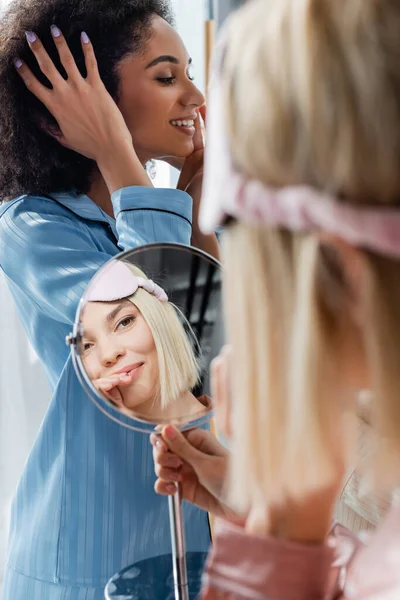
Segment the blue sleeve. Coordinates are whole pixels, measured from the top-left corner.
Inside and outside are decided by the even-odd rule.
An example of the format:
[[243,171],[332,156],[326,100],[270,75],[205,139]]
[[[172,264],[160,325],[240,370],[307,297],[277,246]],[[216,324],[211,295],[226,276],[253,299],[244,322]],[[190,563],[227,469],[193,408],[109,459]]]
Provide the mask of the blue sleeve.
[[115,253],[112,243],[104,231],[105,224],[89,222],[77,216],[67,208],[49,199],[30,196],[11,204],[3,212],[0,219],[0,264],[6,276],[42,311],[57,321],[68,324],[73,324],[79,300],[96,271],[119,251],[117,245],[122,251],[145,243],[167,241],[190,244],[191,224],[191,199],[187,194],[173,190],[146,188],[126,188],[116,192],[112,197],[116,218],[118,238],[115,242]]
[[112,199],[118,234],[118,245],[122,250],[153,242],[172,242],[190,244],[192,215],[192,198],[184,192],[172,189],[137,187],[128,187],[117,191],[112,195]]

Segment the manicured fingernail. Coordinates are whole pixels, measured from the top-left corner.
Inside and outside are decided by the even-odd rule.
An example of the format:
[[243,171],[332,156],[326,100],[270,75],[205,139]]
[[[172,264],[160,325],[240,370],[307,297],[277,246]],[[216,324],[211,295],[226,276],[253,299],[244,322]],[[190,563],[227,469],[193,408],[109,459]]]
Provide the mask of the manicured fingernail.
[[86,32],[82,32],[81,35],[81,39],[84,44],[88,44],[90,41],[88,36]]
[[32,43],[36,41],[37,39],[37,37],[35,33],[31,31],[26,31],[25,34],[27,39],[29,43]]
[[164,448],[164,445],[162,441],[158,439],[155,443],[157,448],[162,449]]
[[175,429],[171,426],[167,426],[165,429],[165,435],[167,438],[168,439],[172,441],[176,439],[176,434],[177,436]]
[[55,25],[52,25],[51,28],[52,37],[57,38],[61,36],[61,32],[59,28]]
[[23,63],[19,58],[14,61],[15,68],[16,67],[18,69],[22,67]]

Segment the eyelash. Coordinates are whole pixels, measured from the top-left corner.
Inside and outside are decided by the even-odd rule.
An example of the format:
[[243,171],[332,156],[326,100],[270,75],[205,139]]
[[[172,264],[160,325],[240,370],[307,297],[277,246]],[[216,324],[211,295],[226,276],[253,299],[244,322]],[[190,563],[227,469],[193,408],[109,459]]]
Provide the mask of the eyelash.
[[[128,321],[127,327],[128,326],[136,320],[136,317],[132,315],[128,316],[127,316],[120,320],[117,324],[115,328],[117,330],[121,324],[122,324],[127,321]],[[89,351],[93,345],[91,342],[87,342],[82,344],[83,346],[83,352],[85,353]],[[90,346],[87,349],[86,346]]]
[[[170,77],[166,78],[157,78],[157,82],[158,81],[163,85],[172,85],[176,79],[176,77]],[[194,81],[195,79],[195,78],[191,76],[187,76],[190,81]]]
[[124,322],[128,321],[128,324],[125,326],[128,326],[135,321],[136,317],[132,315],[128,316],[127,316],[120,320],[118,324],[116,325],[116,329],[119,329],[119,326],[123,324]]

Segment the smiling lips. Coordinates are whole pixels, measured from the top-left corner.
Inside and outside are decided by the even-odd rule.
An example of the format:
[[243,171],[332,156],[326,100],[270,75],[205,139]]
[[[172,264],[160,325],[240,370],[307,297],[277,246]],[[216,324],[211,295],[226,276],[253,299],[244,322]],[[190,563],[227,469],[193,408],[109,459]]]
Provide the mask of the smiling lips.
[[129,365],[113,373],[113,375],[126,374],[124,375],[131,376],[133,380],[139,373],[144,363],[136,363]]
[[193,137],[195,130],[194,124],[198,114],[196,114],[189,117],[175,120],[171,120],[170,123],[173,127],[185,134]]

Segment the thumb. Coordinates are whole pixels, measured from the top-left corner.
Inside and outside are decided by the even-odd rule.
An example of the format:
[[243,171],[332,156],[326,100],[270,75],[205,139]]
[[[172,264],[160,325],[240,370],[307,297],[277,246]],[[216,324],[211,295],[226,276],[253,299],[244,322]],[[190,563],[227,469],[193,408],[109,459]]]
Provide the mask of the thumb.
[[162,436],[170,451],[183,460],[192,466],[200,461],[203,457],[202,453],[195,449],[179,430],[170,425],[168,425],[162,429]]
[[207,124],[207,107],[205,103],[202,107],[200,107],[199,111],[203,120],[205,127]]

